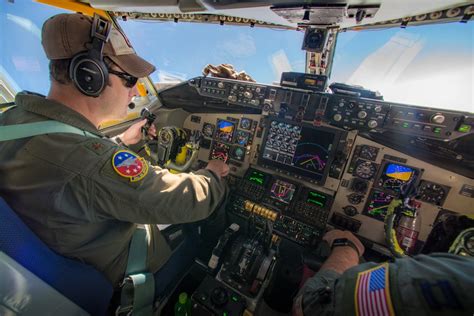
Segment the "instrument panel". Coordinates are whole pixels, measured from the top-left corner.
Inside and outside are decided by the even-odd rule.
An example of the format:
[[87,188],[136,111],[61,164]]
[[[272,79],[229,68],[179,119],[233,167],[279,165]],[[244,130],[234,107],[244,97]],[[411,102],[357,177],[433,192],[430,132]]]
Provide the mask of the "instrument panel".
[[[201,132],[203,137],[198,157],[202,164],[211,159],[220,159],[229,164],[234,184],[227,211],[250,220],[256,225],[265,225],[265,221],[271,221],[276,234],[305,246],[310,246],[320,239],[327,226],[350,230],[371,244],[373,249],[386,255],[383,224],[389,203],[408,189],[417,191],[416,200],[420,204],[421,228],[419,236],[419,248],[426,239],[437,216],[446,210],[466,214],[473,213],[473,180],[408,155],[378,143],[358,133],[391,131],[446,141],[471,133],[472,120],[463,113],[395,104],[383,101],[308,91],[283,87],[266,86],[250,83],[235,84],[232,79],[206,78],[200,85],[198,81],[192,85],[202,94],[225,101],[230,106],[237,104],[261,109],[261,114],[193,113],[184,122],[184,129]],[[207,90],[202,91],[204,82]]]

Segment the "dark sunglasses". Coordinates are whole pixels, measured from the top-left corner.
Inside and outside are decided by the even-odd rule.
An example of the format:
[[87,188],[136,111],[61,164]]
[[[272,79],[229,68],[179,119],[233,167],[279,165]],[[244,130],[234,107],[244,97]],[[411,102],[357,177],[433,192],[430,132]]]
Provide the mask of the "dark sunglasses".
[[111,69],[109,69],[108,72],[117,76],[124,80],[125,80],[125,86],[129,88],[133,88],[136,84],[138,80],[138,78],[123,72],[116,71]]

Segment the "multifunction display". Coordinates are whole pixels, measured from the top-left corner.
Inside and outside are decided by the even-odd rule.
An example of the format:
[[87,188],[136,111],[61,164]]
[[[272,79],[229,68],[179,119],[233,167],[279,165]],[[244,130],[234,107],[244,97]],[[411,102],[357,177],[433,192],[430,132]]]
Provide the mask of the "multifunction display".
[[267,167],[275,167],[291,174],[299,175],[312,182],[323,184],[326,177],[334,154],[334,149],[340,139],[340,135],[339,131],[329,128],[323,127],[316,127],[304,124],[295,125],[287,122],[288,121],[273,120],[268,129],[259,163]]
[[271,198],[286,204],[290,203],[294,195],[296,189],[295,185],[282,180],[276,179],[271,186],[270,195]]

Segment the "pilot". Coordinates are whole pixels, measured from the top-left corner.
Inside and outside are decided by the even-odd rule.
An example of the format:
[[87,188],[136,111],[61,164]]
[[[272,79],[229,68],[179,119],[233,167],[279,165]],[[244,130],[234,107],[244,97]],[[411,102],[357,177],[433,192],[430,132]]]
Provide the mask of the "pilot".
[[474,258],[467,257],[446,253],[439,253],[428,255],[421,255],[410,258],[397,259],[390,263],[378,263],[370,262],[359,264],[359,260],[365,249],[361,242],[351,232],[338,230],[331,230],[323,238],[331,247],[331,253],[320,269],[313,277],[309,278],[296,296],[293,306],[293,315],[401,315],[405,316],[436,315],[471,315],[474,311],[474,279],[472,275],[474,268]]
[[[229,173],[228,165],[221,161],[210,161],[206,168],[192,173],[171,174],[168,170],[152,166],[124,145],[132,145],[140,140],[142,121],[129,128],[122,136],[123,145],[119,145],[102,134],[97,128],[105,121],[125,118],[131,98],[137,94],[136,79],[150,75],[156,68],[137,55],[127,39],[119,30],[112,28],[102,52],[104,66],[108,71],[102,91],[95,96],[84,94],[84,81],[96,80],[83,73],[72,74],[71,61],[76,57],[91,50],[98,40],[90,34],[94,19],[81,14],[59,14],[48,19],[42,27],[42,45],[50,63],[51,88],[47,97],[31,93],[19,93],[15,99],[15,107],[0,115],[0,125],[13,125],[51,120],[63,123],[85,132],[81,135],[74,133],[52,133],[0,142],[0,194],[30,228],[52,249],[60,254],[90,264],[103,273],[116,289],[124,277],[128,258],[130,242],[138,224],[172,224],[193,222],[204,219],[220,207],[225,195],[226,187],[222,178]],[[159,272],[173,254],[178,253],[185,243],[173,251],[156,225],[148,225],[149,236],[147,264],[151,272]],[[160,295],[179,272],[175,262],[157,282],[156,294]],[[84,64],[82,71],[89,72],[91,76],[99,75]],[[196,247],[187,246],[187,251],[196,251]]]

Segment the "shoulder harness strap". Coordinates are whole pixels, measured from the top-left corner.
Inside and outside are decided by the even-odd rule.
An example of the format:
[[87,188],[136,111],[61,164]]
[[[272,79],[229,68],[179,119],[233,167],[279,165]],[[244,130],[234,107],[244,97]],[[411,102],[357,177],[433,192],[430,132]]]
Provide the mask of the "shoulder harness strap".
[[100,138],[100,136],[94,134],[75,127],[64,123],[53,120],[48,120],[39,122],[20,124],[12,125],[0,126],[0,141],[5,141],[24,138],[29,137],[46,134],[57,133],[67,133],[78,134],[87,137],[91,137]]
[[120,315],[124,314],[138,316],[153,315],[154,292],[155,290],[154,275],[147,271],[147,254],[149,239],[149,235],[145,225],[145,229],[137,228],[133,236],[130,246],[125,278],[122,284],[121,299],[121,304],[117,310],[115,315]]

